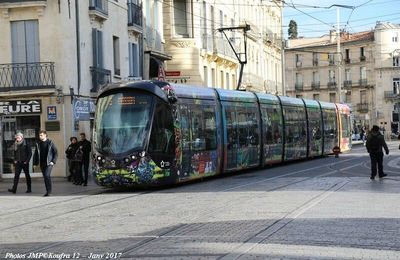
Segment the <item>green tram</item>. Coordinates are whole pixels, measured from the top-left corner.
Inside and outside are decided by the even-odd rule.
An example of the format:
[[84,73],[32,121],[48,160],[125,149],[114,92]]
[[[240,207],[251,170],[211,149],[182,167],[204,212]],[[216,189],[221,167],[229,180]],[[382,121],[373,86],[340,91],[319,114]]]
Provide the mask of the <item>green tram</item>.
[[[178,183],[225,173],[266,166],[287,161],[298,160],[331,154],[334,147],[346,142],[346,150],[351,149],[351,137],[350,110],[342,105],[339,110],[336,104],[265,94],[172,84],[155,81],[141,81],[111,84],[103,88],[97,99],[94,133],[93,173],[97,184],[107,187],[144,187]],[[348,121],[342,124],[338,122],[340,118]],[[339,111],[345,111],[345,115],[340,116]],[[349,129],[338,129],[343,125]]]

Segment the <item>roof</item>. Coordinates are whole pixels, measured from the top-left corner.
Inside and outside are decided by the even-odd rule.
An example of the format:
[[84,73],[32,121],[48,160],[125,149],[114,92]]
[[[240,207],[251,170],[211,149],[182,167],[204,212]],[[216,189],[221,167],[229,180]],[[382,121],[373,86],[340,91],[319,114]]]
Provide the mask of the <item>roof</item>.
[[[336,32],[333,36],[325,35],[321,37],[317,38],[301,38],[297,39],[289,40],[289,46],[291,47],[286,48],[287,50],[294,49],[312,47],[319,47],[331,45],[336,45]],[[370,31],[365,31],[351,34],[346,32],[341,34],[341,44],[352,43],[350,42],[367,41],[374,41],[374,31],[372,30]]]

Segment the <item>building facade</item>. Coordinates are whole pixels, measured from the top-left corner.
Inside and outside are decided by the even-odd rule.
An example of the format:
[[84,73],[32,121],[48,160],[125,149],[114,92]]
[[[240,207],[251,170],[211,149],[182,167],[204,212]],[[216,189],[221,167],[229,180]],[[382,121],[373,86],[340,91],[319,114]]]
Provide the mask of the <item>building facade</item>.
[[370,128],[374,124],[379,125],[387,137],[398,131],[398,117],[399,109],[397,84],[399,77],[398,50],[400,46],[398,42],[399,26],[392,24],[378,22],[374,30],[356,33],[341,33],[340,44],[340,55],[337,55],[337,46],[336,35],[333,31],[328,35],[318,38],[305,38],[289,40],[285,52],[285,62],[287,67],[286,80],[287,95],[332,102],[348,103],[352,107],[354,131],[358,132],[363,127]]
[[[282,82],[282,33],[281,29],[283,5],[281,1],[271,1],[267,3],[261,0],[225,2],[227,1],[208,1],[164,0],[164,27],[165,49],[172,59],[166,62],[166,80],[172,82],[183,83],[229,89],[236,89],[239,79],[241,83],[240,88],[244,90],[272,93],[283,93]],[[241,63],[245,63],[241,80],[240,77]]]
[[[37,141],[39,129],[47,130],[50,139],[54,140],[59,152],[59,159],[54,172],[54,176],[66,176],[66,162],[64,152],[71,136],[78,136],[81,131],[91,138],[91,129],[93,122],[94,100],[102,84],[133,78],[142,78],[149,75],[150,65],[144,66],[144,52],[151,48],[144,44],[143,30],[143,4],[137,0],[120,1],[102,0],[79,1],[13,0],[0,0],[0,46],[1,50],[0,55],[0,137],[2,141],[0,145],[0,173],[2,178],[12,177],[14,170],[12,162],[14,137],[15,131],[22,131],[27,139],[32,145]],[[41,176],[38,167],[33,168],[32,164],[30,169],[34,176]]]

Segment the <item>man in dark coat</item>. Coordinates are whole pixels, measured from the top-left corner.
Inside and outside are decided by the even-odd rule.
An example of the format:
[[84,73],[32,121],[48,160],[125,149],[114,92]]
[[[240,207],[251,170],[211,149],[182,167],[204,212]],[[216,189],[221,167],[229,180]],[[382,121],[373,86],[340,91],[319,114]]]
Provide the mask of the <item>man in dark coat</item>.
[[80,139],[81,139],[78,144],[79,148],[82,149],[83,153],[83,158],[82,162],[84,175],[83,185],[86,186],[87,186],[89,174],[90,153],[91,153],[91,142],[86,139],[86,137],[85,133],[80,133]]
[[57,149],[55,145],[51,140],[47,138],[47,133],[43,129],[39,133],[40,142],[36,144],[36,149],[34,159],[34,165],[40,164],[40,166],[44,179],[46,190],[45,196],[50,196],[52,190],[51,177],[50,177],[52,169],[55,164],[57,160],[58,154]]
[[27,184],[27,188],[26,193],[31,193],[31,178],[29,172],[29,163],[32,156],[32,152],[31,147],[27,141],[23,137],[22,133],[19,132],[15,135],[14,154],[15,173],[13,187],[10,189],[8,189],[9,192],[16,193],[20,175],[23,169],[25,175]]
[[383,178],[384,177],[388,175],[383,172],[383,154],[382,147],[385,151],[387,156],[389,154],[389,150],[387,145],[384,139],[384,136],[380,133],[378,125],[374,125],[371,130],[367,137],[366,146],[367,150],[370,155],[371,165],[371,175],[370,180],[374,180],[377,173],[377,165],[378,167],[379,178]]

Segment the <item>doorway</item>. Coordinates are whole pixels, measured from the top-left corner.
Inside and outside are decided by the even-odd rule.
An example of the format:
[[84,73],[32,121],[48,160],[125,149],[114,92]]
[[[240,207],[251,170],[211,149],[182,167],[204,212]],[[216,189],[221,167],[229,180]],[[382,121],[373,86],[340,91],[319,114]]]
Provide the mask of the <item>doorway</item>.
[[[14,144],[15,142],[14,137],[17,132],[23,133],[25,141],[31,145],[32,149],[32,154],[34,153],[36,141],[40,130],[40,116],[3,116],[0,118],[1,128],[0,135],[1,141],[0,160],[0,172],[3,178],[12,177],[14,176],[15,169],[14,164]],[[29,171],[30,173],[34,172],[33,163],[33,155],[29,164]]]

